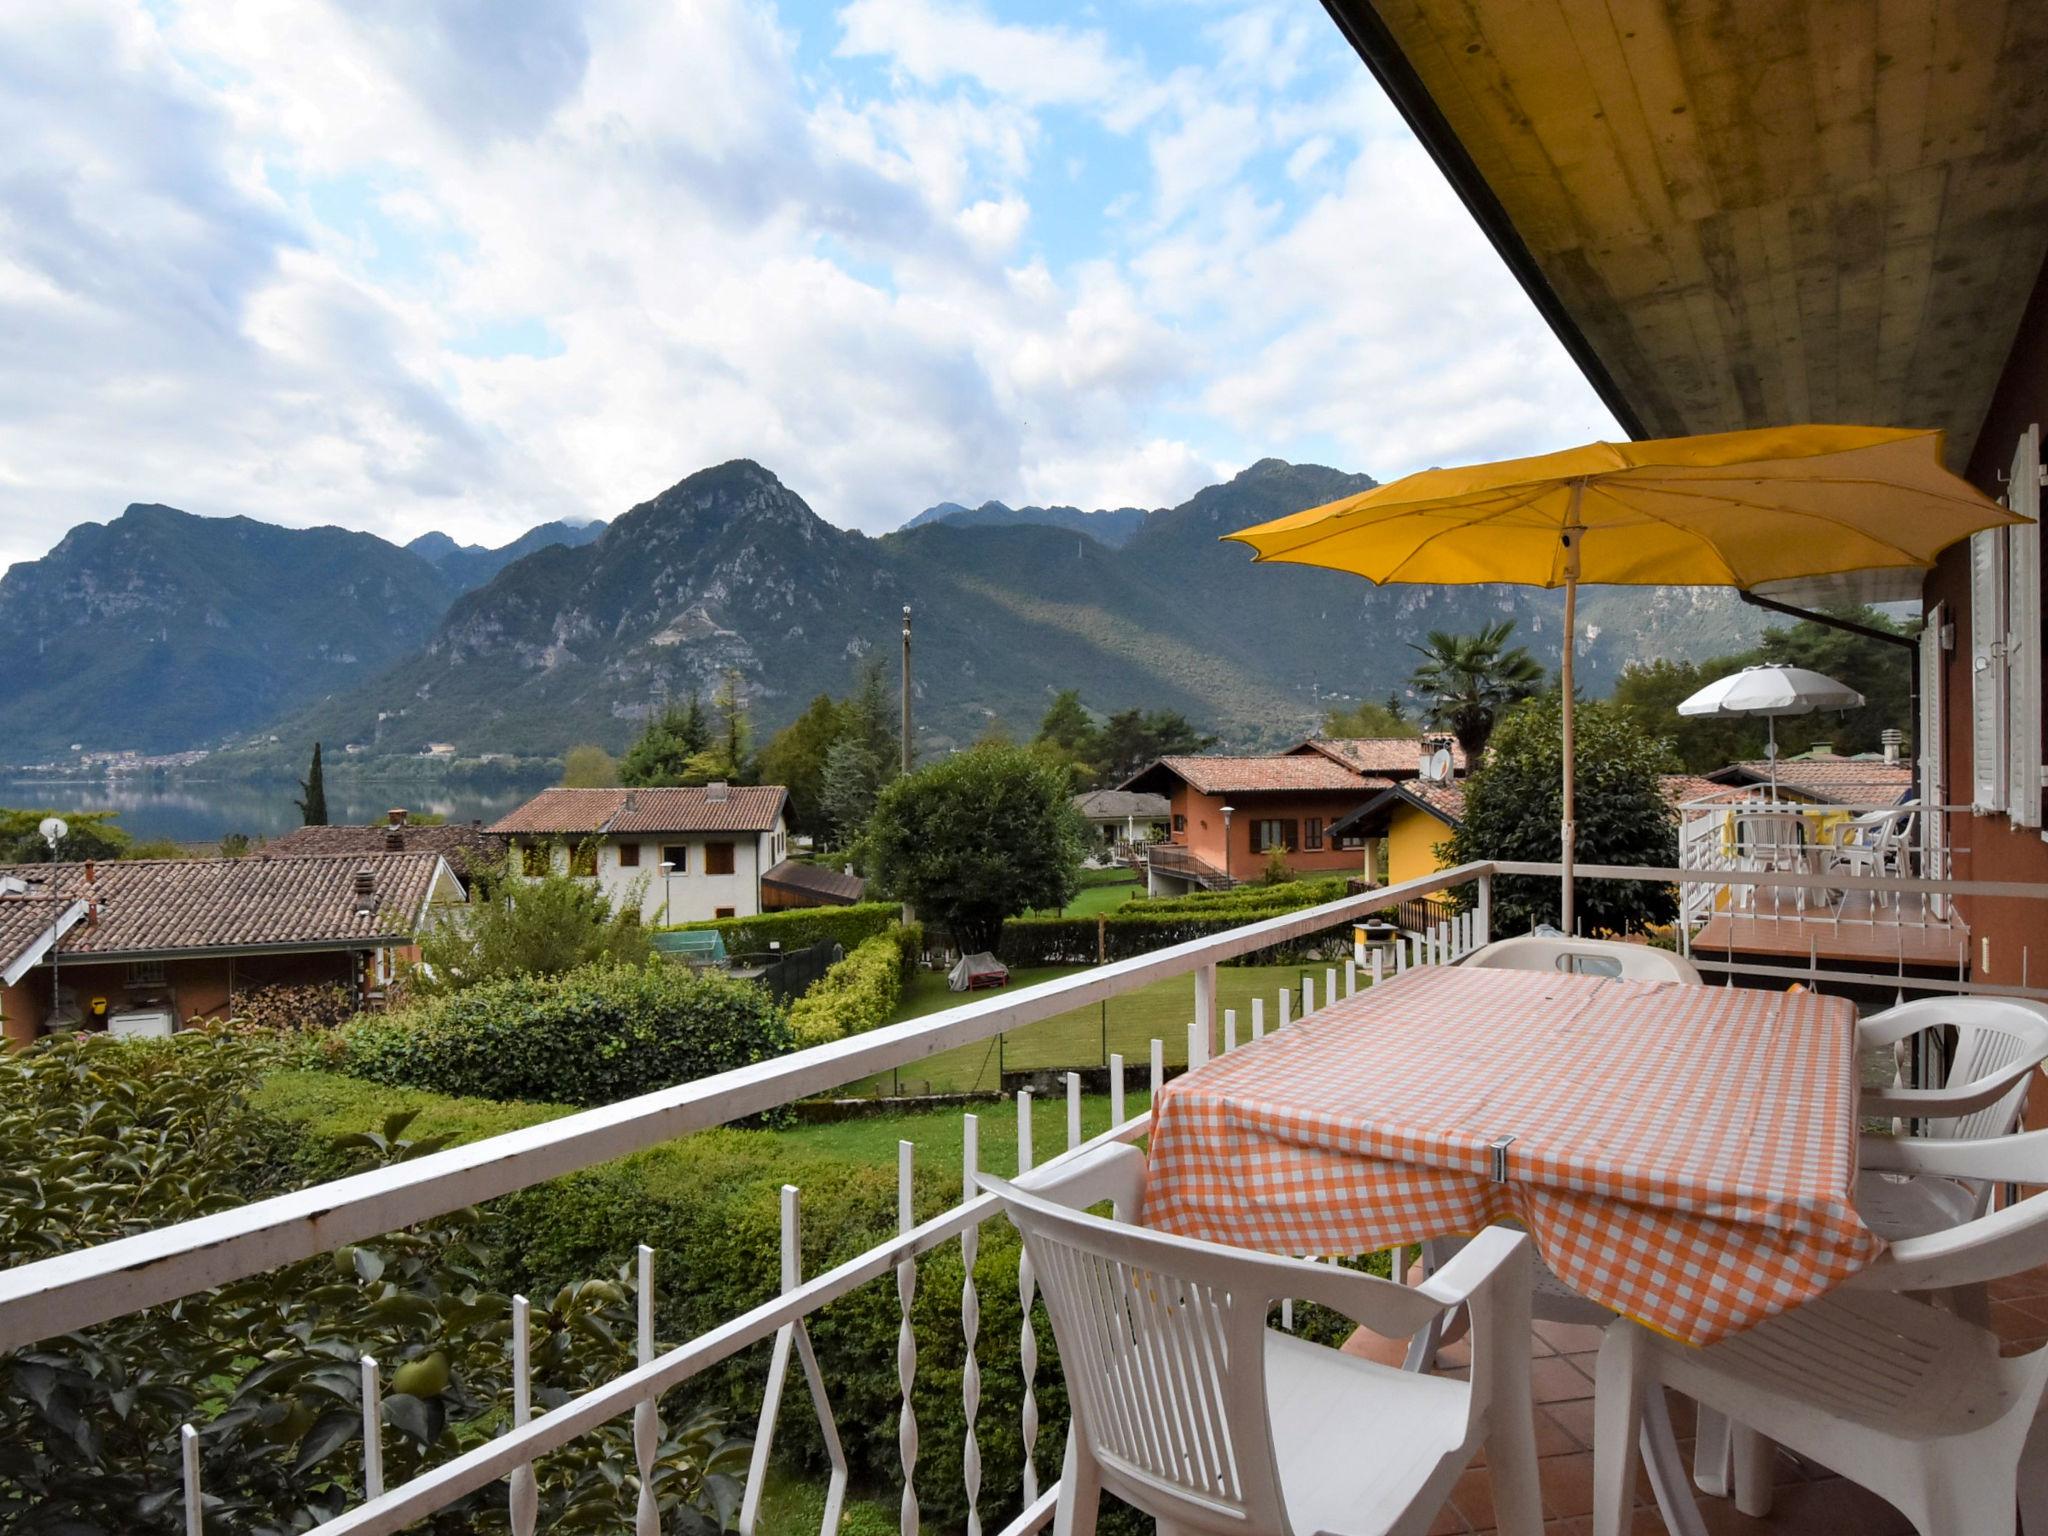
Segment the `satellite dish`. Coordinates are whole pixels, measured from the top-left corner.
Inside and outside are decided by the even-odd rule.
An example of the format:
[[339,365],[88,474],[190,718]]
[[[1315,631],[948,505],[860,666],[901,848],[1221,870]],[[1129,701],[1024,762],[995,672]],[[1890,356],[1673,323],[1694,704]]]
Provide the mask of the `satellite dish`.
[[61,817],[51,816],[43,819],[39,824],[39,833],[54,851],[56,847],[68,834],[68,825]]
[[1440,748],[1430,757],[1430,779],[1434,782],[1447,782],[1451,777],[1453,766],[1452,756],[1447,749]]

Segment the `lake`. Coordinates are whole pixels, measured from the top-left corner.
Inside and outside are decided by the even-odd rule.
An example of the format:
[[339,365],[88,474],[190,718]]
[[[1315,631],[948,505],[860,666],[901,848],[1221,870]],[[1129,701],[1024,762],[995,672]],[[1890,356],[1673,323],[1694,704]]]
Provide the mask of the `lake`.
[[[275,837],[301,825],[296,781],[164,781],[125,777],[110,781],[0,779],[0,806],[68,811],[111,810],[118,813],[121,826],[139,840],[167,839],[183,843],[210,843],[236,831],[255,837]],[[483,820],[487,825],[546,785],[544,780],[528,785],[450,786],[414,781],[356,784],[330,782],[326,791],[330,823],[380,822],[392,806],[445,815],[449,821]]]

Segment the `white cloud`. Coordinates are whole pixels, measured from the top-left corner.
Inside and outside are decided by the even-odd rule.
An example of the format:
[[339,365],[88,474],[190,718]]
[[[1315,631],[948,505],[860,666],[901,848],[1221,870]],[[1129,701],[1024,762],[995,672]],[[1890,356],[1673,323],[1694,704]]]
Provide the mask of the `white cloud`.
[[[56,0],[33,17],[0,11],[0,132],[19,168],[0,190],[0,562],[38,554],[73,524],[148,499],[214,512],[499,542],[550,516],[611,516],[702,465],[741,455],[767,463],[833,521],[879,529],[940,498],[1161,505],[1266,454],[1333,457],[1380,474],[1472,453],[1530,449],[1612,428],[1463,212],[1331,29],[1276,0],[1207,0],[1049,27],[960,0],[855,0],[804,37],[766,0],[593,0],[583,7],[446,0],[171,0],[167,21],[123,0]],[[1154,69],[1132,20],[1176,31],[1173,69]]]

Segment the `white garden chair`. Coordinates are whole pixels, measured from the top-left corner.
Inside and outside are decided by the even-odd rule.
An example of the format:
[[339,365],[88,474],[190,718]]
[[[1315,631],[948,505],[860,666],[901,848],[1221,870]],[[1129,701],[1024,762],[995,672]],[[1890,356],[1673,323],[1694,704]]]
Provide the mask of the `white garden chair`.
[[[1415,1289],[1326,1264],[1258,1254],[1146,1230],[1129,1219],[1143,1209],[1143,1155],[1121,1144],[1014,1184],[983,1177],[1021,1231],[1044,1297],[1067,1380],[1072,1420],[1054,1529],[1057,1536],[1092,1533],[1104,1489],[1153,1517],[1164,1536],[1314,1536],[1318,1533],[1425,1533],[1460,1475],[1484,1446],[1501,1531],[1530,1536],[1541,1529],[1529,1380],[1527,1242],[1521,1234],[1489,1230],[1427,1285]],[[1444,1308],[1469,1303],[1476,1320],[1470,1383],[1404,1373],[1268,1328],[1268,1315],[1285,1297],[1316,1301],[1383,1335],[1406,1336]],[[1085,1206],[1111,1200],[1119,1220],[1086,1215]]]
[[[1944,1084],[1939,1088],[1911,1089],[1898,1085],[1864,1090],[1859,1106],[1865,1117],[1893,1116],[1895,1126],[1917,1125],[1920,1137],[1980,1141],[2012,1134],[2031,1078],[2048,1056],[2048,1005],[2006,999],[1964,997],[1926,999],[1904,1004],[1860,1021],[1858,1042],[1863,1051],[1898,1049],[1923,1032],[1954,1028],[1955,1037]],[[1865,1225],[1890,1244],[1954,1228],[1989,1213],[1994,1184],[1929,1174],[1909,1175],[1869,1167],[1859,1170],[1855,1192],[1856,1208]],[[1717,1412],[1700,1411],[1695,1452],[1695,1482],[1714,1496],[1729,1493],[1731,1469],[1743,1503],[1753,1505],[1760,1496],[1757,1478],[1766,1477],[1770,1447],[1747,1430],[1732,1430]],[[1979,1327],[1990,1328],[1989,1299],[1982,1284],[1953,1287],[1940,1298],[1957,1315]]]
[[[1627,1320],[1610,1326],[1600,1351],[1596,1388],[1594,1536],[1621,1536],[1631,1518],[1636,1445],[1647,1396],[1670,1386],[1753,1433],[1761,1443],[1779,1442],[1886,1498],[1925,1536],[2011,1536],[2017,1504],[2029,1536],[2048,1531],[2048,1417],[2036,1431],[2036,1414],[2048,1392],[2048,1349],[2005,1359],[1992,1331],[1902,1293],[1939,1292],[1980,1284],[2048,1262],[2048,1197],[2037,1196],[1941,1232],[1904,1239],[1835,1292],[1701,1349],[1667,1340]],[[1875,1140],[1865,1148],[1872,1165],[1900,1172],[1987,1184],[2048,1182],[2048,1131],[1981,1141]],[[1738,1474],[1737,1508],[1746,1515],[1768,1514],[1771,1481],[1760,1458],[1749,1476]]]
[[1637,980],[1670,981],[1699,985],[1703,979],[1691,962],[1674,953],[1639,944],[1543,935],[1528,935],[1494,941],[1475,951],[1463,963],[1470,967],[1527,971],[1557,971]]
[[[1905,876],[1915,808],[1904,806],[1857,816],[1836,824],[1831,830],[1829,843],[1823,850],[1828,873],[1843,872],[1860,877]],[[1877,892],[1879,901],[1894,902],[1899,894],[1894,890]]]
[[[1817,873],[1815,862],[1816,851],[1809,841],[1807,819],[1798,811],[1739,809],[1734,813],[1734,833],[1738,865],[1752,871],[1811,875]],[[1755,906],[1759,887],[1745,885],[1739,899],[1744,906]],[[1803,885],[1796,890],[1796,907],[1803,912],[1807,901],[1808,891]],[[1782,904],[1774,891],[1773,906]]]

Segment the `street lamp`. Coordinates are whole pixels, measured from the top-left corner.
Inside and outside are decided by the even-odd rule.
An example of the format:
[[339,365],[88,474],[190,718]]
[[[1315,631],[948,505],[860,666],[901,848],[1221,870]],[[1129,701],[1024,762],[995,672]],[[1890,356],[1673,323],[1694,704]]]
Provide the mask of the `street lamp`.
[[1226,884],[1231,881],[1232,850],[1230,832],[1234,807],[1226,803],[1221,808],[1225,847],[1225,868]]
[[658,865],[664,882],[664,919],[673,925],[674,919],[672,904],[672,888],[669,880],[675,867],[674,862],[663,860]]

